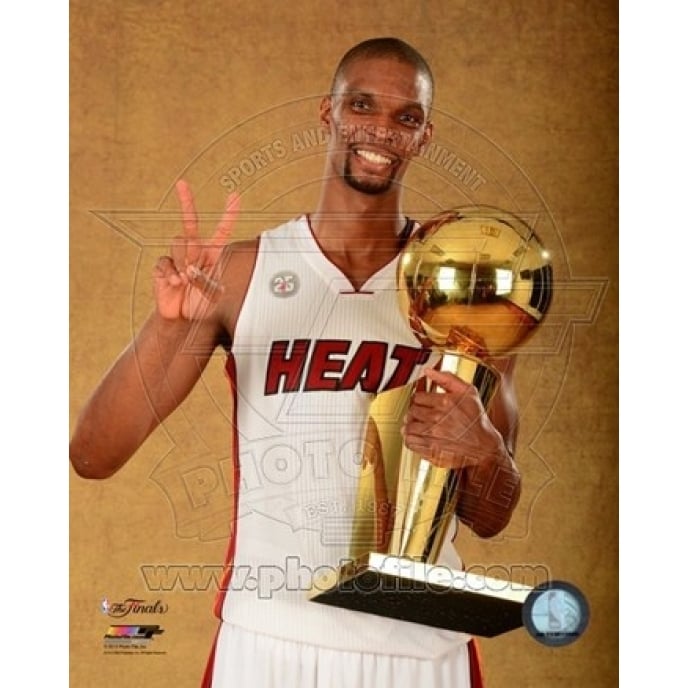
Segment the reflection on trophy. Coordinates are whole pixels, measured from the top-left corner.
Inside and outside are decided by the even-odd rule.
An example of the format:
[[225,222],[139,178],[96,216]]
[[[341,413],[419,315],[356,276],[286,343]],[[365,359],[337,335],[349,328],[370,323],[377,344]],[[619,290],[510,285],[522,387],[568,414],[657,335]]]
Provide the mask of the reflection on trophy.
[[[372,405],[363,452],[362,470],[351,541],[351,561],[316,581],[310,595],[313,601],[484,636],[494,636],[522,625],[522,607],[532,587],[435,565],[460,496],[458,471],[439,467],[404,447],[399,430],[399,410],[408,402],[412,387],[381,393]],[[400,257],[397,280],[400,307],[422,345],[439,353],[438,367],[477,387],[483,405],[487,410],[499,383],[499,375],[487,359],[512,352],[537,328],[548,309],[552,292],[552,271],[548,253],[524,220],[502,210],[483,206],[455,209],[424,224],[409,242]]]

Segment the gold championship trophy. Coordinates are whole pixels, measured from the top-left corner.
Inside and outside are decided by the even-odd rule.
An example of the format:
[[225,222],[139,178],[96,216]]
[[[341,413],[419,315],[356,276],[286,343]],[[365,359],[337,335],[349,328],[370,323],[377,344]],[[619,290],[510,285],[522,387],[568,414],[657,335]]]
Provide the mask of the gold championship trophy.
[[[488,637],[522,626],[522,607],[532,587],[436,565],[445,536],[460,498],[460,471],[438,467],[404,447],[399,430],[399,410],[408,402],[413,386],[379,394],[371,408],[363,451],[362,469],[352,533],[350,562],[317,578],[309,596],[312,601]],[[548,253],[524,220],[496,208],[480,206],[453,210],[425,223],[408,243],[400,257],[397,280],[400,307],[423,346],[440,353],[438,367],[477,387],[484,408],[488,408],[499,383],[499,374],[485,359],[509,353],[530,336],[546,314],[552,295],[552,271]]]

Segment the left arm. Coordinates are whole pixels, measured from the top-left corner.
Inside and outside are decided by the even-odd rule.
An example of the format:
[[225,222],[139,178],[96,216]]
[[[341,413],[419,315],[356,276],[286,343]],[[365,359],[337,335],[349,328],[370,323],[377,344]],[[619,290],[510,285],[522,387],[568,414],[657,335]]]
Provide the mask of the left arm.
[[446,372],[429,369],[425,371],[426,377],[444,391],[424,392],[418,391],[413,395],[404,426],[405,445],[436,465],[460,470],[461,474],[457,512],[458,517],[481,537],[491,537],[502,531],[508,523],[520,497],[521,485],[520,474],[513,460],[518,424],[518,417],[513,386],[513,370],[515,361],[513,357],[489,361],[500,373],[500,383],[486,413],[475,387]]

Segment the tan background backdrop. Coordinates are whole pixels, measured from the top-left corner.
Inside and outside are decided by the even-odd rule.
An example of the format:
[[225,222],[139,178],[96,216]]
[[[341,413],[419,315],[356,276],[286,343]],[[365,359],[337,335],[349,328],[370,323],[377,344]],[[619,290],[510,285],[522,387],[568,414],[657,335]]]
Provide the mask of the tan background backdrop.
[[[226,193],[222,174],[255,151],[312,129],[317,96],[328,88],[331,72],[342,53],[355,42],[374,35],[396,35],[414,44],[429,60],[436,74],[438,119],[454,127],[444,144],[502,182],[499,194],[489,182],[480,193],[445,186],[434,168],[420,166],[409,184],[408,204],[423,214],[453,199],[508,203],[538,213],[541,229],[556,250],[555,265],[562,284],[579,286],[577,300],[559,302],[557,344],[545,347],[543,357],[523,356],[519,381],[524,423],[517,454],[527,488],[506,535],[483,543],[465,533],[459,547],[469,565],[528,567],[568,581],[583,589],[592,608],[589,630],[576,644],[555,650],[536,644],[523,629],[482,643],[489,686],[612,686],[617,684],[617,9],[615,3],[532,1],[341,3],[307,1],[291,6],[268,2],[108,1],[71,1],[71,422],[102,374],[128,342],[150,306],[149,267],[176,229],[170,187],[182,173],[193,181],[209,226]],[[214,591],[150,591],[140,567],[158,564],[218,564],[224,559],[228,501],[220,480],[228,448],[228,398],[218,357],[184,407],[108,482],[87,482],[71,475],[71,685],[76,686],[197,686],[216,625],[210,609]],[[275,217],[313,207],[322,150],[311,140],[305,153],[294,151],[241,179],[245,213],[238,233],[250,235]],[[129,596],[168,604],[166,615],[129,616],[118,623],[159,623],[165,630],[149,647],[166,654],[105,655],[102,638],[112,620],[99,610],[101,600],[121,601]]]

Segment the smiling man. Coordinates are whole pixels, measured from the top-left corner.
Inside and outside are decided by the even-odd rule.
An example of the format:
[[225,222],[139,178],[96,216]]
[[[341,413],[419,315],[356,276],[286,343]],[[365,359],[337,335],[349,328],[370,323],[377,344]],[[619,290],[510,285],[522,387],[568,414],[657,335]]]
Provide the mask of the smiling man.
[[[432,72],[414,48],[395,38],[378,38],[356,45],[343,57],[319,113],[329,139],[321,194],[316,209],[248,241],[228,243],[239,200],[232,195],[216,232],[209,241],[201,241],[191,191],[182,180],[177,185],[185,232],[154,268],[156,307],[130,347],[117,360],[82,411],[69,448],[73,467],[84,478],[105,478],[121,468],[162,420],[178,407],[200,377],[214,349],[225,348],[234,404],[235,503],[226,582],[215,606],[221,624],[204,679],[204,686],[268,686],[377,688],[387,686],[480,686],[473,641],[466,635],[308,602],[305,594],[320,567],[336,568],[349,557],[349,540],[369,405],[375,393],[428,377],[442,392],[415,392],[403,428],[405,444],[437,464],[462,471],[462,484],[468,487],[456,514],[480,536],[494,535],[506,526],[519,497],[519,476],[511,458],[518,420],[511,390],[512,361],[499,362],[504,378],[488,418],[474,387],[426,366],[431,361],[396,305],[395,274],[401,248],[417,224],[402,212],[402,181],[409,164],[431,139]],[[454,547],[447,541],[440,563],[461,567]],[[510,498],[494,501],[482,487]],[[342,537],[331,538],[333,520]]]
[[[409,161],[432,136],[432,125],[429,119],[434,87],[431,72],[425,60],[413,50],[400,47],[397,53],[384,52],[382,43],[369,42],[353,48],[342,59],[333,79],[331,95],[322,102],[321,117],[328,126],[333,125],[328,168],[356,190],[373,195],[387,193],[393,184],[401,181]],[[375,75],[370,74],[370,60],[375,60]],[[339,167],[344,157],[343,169]]]

